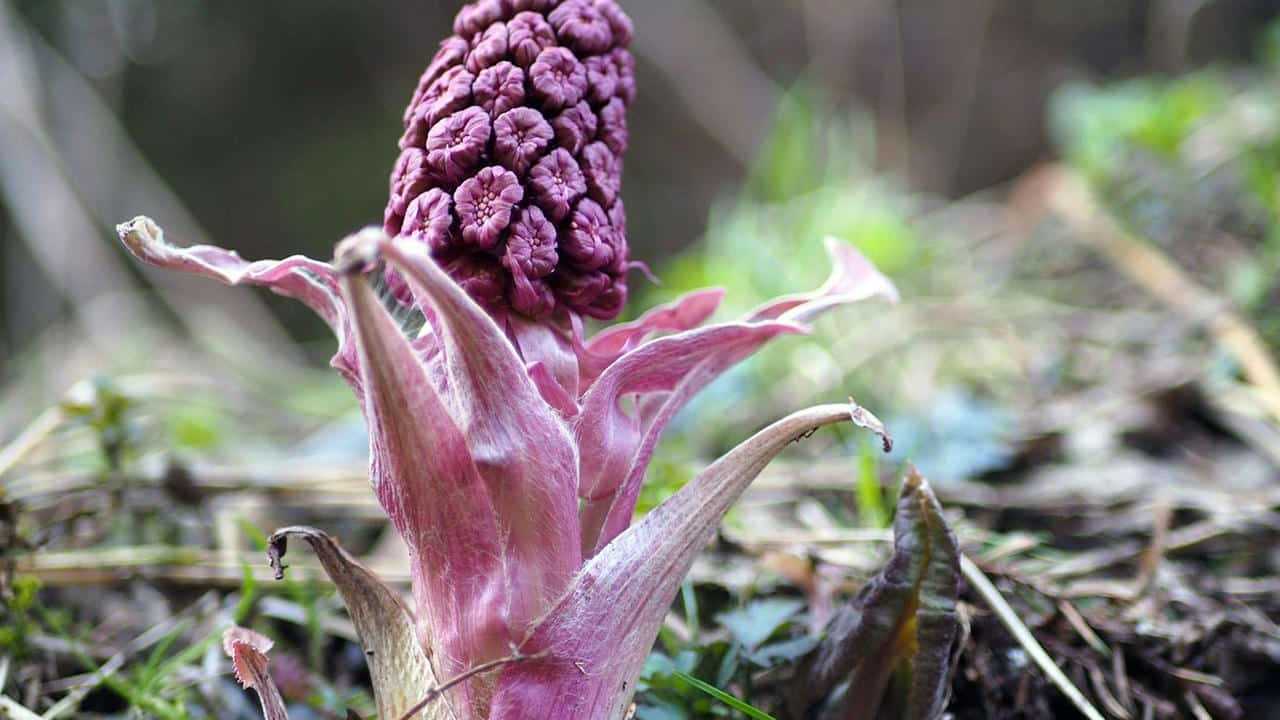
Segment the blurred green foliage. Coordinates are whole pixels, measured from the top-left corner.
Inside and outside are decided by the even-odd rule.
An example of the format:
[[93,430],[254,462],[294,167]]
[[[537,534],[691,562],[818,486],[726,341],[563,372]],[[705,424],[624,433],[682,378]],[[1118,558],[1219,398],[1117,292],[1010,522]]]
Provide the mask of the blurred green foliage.
[[829,264],[820,239],[829,234],[854,244],[886,273],[895,276],[923,260],[924,248],[908,220],[913,208],[908,197],[883,180],[873,178],[869,162],[874,156],[874,136],[865,117],[834,112],[814,87],[802,84],[781,99],[770,133],[740,195],[715,205],[703,240],[660,270],[663,283],[641,307],[695,288],[717,286],[726,288],[729,308],[742,310],[776,296],[814,288],[824,280]]
[[752,674],[792,662],[814,648],[818,639],[807,634],[802,625],[804,602],[782,598],[766,598],[753,601],[715,616],[716,625],[704,641],[698,618],[697,596],[691,585],[686,584],[683,594],[686,626],[690,629],[687,639],[678,637],[666,627],[660,635],[661,648],[648,657],[638,688],[636,717],[640,720],[699,720],[705,718],[770,718],[767,713],[741,699],[752,697]]
[[1280,349],[1280,318],[1272,311],[1280,299],[1280,279],[1274,269],[1280,265],[1280,23],[1273,23],[1262,35],[1256,64],[1241,68],[1210,68],[1179,77],[1140,78],[1101,86],[1073,85],[1060,90],[1050,104],[1050,124],[1055,141],[1068,162],[1083,172],[1118,218],[1138,234],[1159,245],[1211,287],[1224,287],[1229,298],[1249,312],[1271,345]]

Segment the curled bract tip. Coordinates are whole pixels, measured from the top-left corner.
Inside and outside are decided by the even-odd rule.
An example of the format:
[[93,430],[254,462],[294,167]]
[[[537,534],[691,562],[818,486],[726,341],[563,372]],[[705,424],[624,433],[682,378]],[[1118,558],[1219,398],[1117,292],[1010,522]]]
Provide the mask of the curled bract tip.
[[121,223],[116,226],[117,235],[124,244],[135,254],[143,250],[147,245],[158,242],[163,242],[163,231],[156,222],[147,216],[140,215],[128,221]]
[[879,297],[893,303],[900,302],[900,294],[893,282],[876,268],[874,264],[849,243],[837,237],[828,235],[824,237],[824,245],[835,266],[839,271],[829,281],[829,285],[837,286],[843,282],[856,289],[857,300]]
[[223,650],[232,661],[234,673],[239,683],[247,689],[257,689],[261,677],[261,673],[265,671],[266,655],[274,645],[273,641],[259,633],[244,627],[232,626],[225,631],[223,637]]
[[366,272],[374,266],[379,258],[382,241],[386,239],[385,233],[378,228],[368,227],[345,238],[335,247],[334,268],[339,274],[348,275]]

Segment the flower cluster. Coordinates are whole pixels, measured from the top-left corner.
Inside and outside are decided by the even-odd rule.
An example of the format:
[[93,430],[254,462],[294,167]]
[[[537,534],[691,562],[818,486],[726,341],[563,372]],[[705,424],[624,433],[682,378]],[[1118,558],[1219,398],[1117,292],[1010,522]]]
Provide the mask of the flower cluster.
[[[385,232],[425,243],[436,261],[487,309],[509,308],[526,317],[545,318],[559,308],[606,320],[617,315],[626,301],[628,260],[625,211],[620,195],[622,160],[629,140],[625,114],[635,95],[634,60],[627,48],[633,33],[631,22],[614,0],[481,0],[465,6],[456,17],[453,36],[444,41],[423,76],[405,114],[399,156],[391,176],[391,193],[384,217]],[[390,269],[387,282],[398,299],[412,303],[410,288],[399,273]]]

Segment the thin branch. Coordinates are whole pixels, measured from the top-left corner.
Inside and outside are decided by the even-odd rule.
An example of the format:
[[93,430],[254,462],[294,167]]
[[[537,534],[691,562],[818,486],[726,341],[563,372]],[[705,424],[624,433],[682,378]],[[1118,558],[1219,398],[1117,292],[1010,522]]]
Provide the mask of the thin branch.
[[10,443],[0,450],[0,478],[5,475],[61,425],[64,418],[61,409],[55,406],[47,409],[42,413]]
[[1104,716],[1091,704],[1052,659],[981,569],[966,556],[961,554],[960,562],[963,575],[988,604],[1002,622],[1028,654],[1053,682],[1089,720],[1105,720]]
[[453,687],[474,677],[506,665],[541,657],[546,654],[524,655],[517,652],[512,655],[478,665],[449,680],[444,682],[429,690],[426,696],[401,716],[400,720],[411,720],[431,703],[436,700]]

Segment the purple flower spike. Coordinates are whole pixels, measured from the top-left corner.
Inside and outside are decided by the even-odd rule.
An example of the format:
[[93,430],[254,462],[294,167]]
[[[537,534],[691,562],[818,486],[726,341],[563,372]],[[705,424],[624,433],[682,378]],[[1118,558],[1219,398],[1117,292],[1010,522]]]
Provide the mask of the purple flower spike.
[[500,167],[487,167],[460,185],[454,195],[455,205],[465,242],[484,250],[490,250],[497,245],[502,233],[510,223],[513,208],[523,199],[523,190],[517,177],[509,171]]
[[506,56],[508,49],[508,29],[505,23],[498,22],[491,25],[480,34],[476,39],[474,47],[466,58],[466,67],[472,74],[478,74],[483,70],[496,64]]
[[491,135],[490,117],[481,109],[473,106],[454,114],[433,127],[427,139],[428,164],[446,184],[457,184],[477,166]]
[[571,259],[576,267],[585,271],[598,270],[613,263],[616,242],[610,237],[613,233],[607,214],[602,207],[591,199],[583,199],[578,205],[569,222],[565,239],[561,247],[565,255]]
[[541,114],[529,108],[516,108],[505,113],[494,122],[494,154],[497,160],[518,175],[523,176],[534,162],[539,159],[550,143],[553,137],[552,128]]
[[[492,286],[468,274],[467,287],[486,292],[485,307],[500,317],[511,315],[542,321],[564,322],[577,313],[606,318],[621,308],[629,262],[624,205],[620,202],[622,157],[629,143],[625,112],[634,93],[634,61],[626,47],[634,30],[615,0],[479,0],[467,3],[457,15],[454,36],[443,42],[420,79],[405,117],[405,129],[383,218],[386,233],[416,240],[450,268],[472,267],[456,259],[473,255],[486,257],[478,265],[493,271],[491,260],[498,259],[506,300],[496,301]],[[568,281],[558,276],[558,265],[533,272],[506,255],[514,226],[537,212],[537,237],[550,234],[550,248],[573,245],[576,256],[559,250],[554,260],[581,275],[586,266],[608,278]],[[590,231],[570,239],[571,220],[581,201],[589,196]],[[416,305],[403,280],[390,271],[387,279],[398,299]]]
[[511,56],[520,67],[527,69],[533,64],[544,49],[555,46],[557,42],[554,30],[542,14],[534,12],[520,12],[508,24],[508,46]]
[[530,174],[529,182],[535,202],[556,222],[564,220],[569,214],[575,202],[587,192],[587,184],[582,172],[572,155],[563,148],[557,148],[536,164]]
[[497,117],[511,109],[520,106],[525,99],[524,78],[523,71],[509,62],[503,61],[479,73],[473,87],[475,102],[493,117]]
[[561,47],[553,47],[543,50],[529,70],[534,96],[548,109],[554,110],[575,104],[581,100],[587,91],[588,82],[585,68],[569,50]]
[[[632,30],[612,0],[479,0],[457,15],[458,42],[445,42],[414,97],[384,216],[386,231],[369,228],[339,243],[333,265],[300,256],[251,262],[216,246],[173,247],[153,221],[143,217],[117,227],[122,244],[141,261],[238,285],[262,286],[305,303],[333,329],[338,346],[330,362],[352,388],[368,425],[371,491],[409,551],[413,609],[319,532],[293,528],[272,536],[277,570],[287,536],[304,534],[340,591],[365,649],[379,717],[465,720],[617,720],[627,714],[643,666],[682,579],[735,500],[779,451],[822,425],[851,420],[875,428],[879,423],[862,409],[840,404],[810,408],[771,425],[714,463],[638,522],[633,522],[648,465],[667,425],[702,388],[776,338],[803,332],[822,311],[876,295],[896,298],[892,285],[850,246],[828,242],[834,272],[820,289],[768,302],[735,322],[706,325],[723,293],[703,290],[586,338],[583,318],[615,318],[628,298],[625,208],[618,196],[626,107],[635,91],[630,55],[623,47]],[[543,47],[525,75],[530,95],[499,111],[500,83],[473,78],[459,44],[486,48],[494,26],[521,12],[556,13],[554,46]],[[250,673],[269,720],[287,720],[285,706],[269,676],[264,639],[232,630],[226,643],[243,681]],[[384,266],[391,291],[418,308],[426,326],[409,334],[377,294],[367,274]],[[607,55],[618,73],[612,96],[591,79],[579,60]],[[519,71],[509,42],[505,57],[473,58],[483,77]],[[604,99],[597,119],[589,98]]]
[[620,156],[624,155],[629,145],[629,134],[626,122],[626,106],[620,98],[615,97],[609,101],[607,105],[601,109],[599,117],[600,122],[599,137],[615,155]]
[[597,142],[587,146],[583,152],[584,163],[583,170],[591,197],[604,206],[611,206],[619,194],[621,183],[621,168],[617,157],[609,147],[602,142]]
[[613,43],[613,31],[608,21],[597,8],[585,0],[566,0],[548,15],[548,19],[562,42],[583,55],[600,53],[609,50]]
[[596,135],[598,124],[598,119],[588,103],[584,101],[561,112],[552,122],[557,142],[571,153],[576,154],[581,153],[583,149]]

